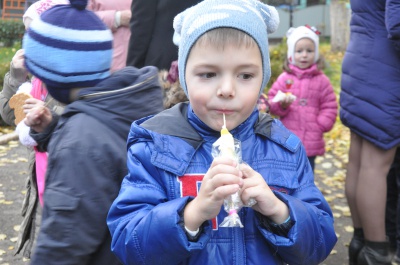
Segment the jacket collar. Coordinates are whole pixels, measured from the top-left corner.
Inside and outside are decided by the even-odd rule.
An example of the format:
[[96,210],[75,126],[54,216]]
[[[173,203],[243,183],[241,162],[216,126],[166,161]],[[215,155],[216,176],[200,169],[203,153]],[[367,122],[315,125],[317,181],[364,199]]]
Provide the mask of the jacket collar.
[[296,77],[300,79],[305,78],[309,78],[318,75],[320,75],[322,72],[318,69],[317,64],[314,64],[308,68],[304,69],[301,69],[296,66],[290,64],[289,67],[291,71],[290,74],[292,74],[296,76]]
[[[188,103],[180,103],[170,109],[166,110],[151,118],[146,118],[134,123],[134,127],[138,128],[143,133],[152,138],[154,145],[154,152],[151,158],[153,164],[159,167],[167,170],[177,175],[184,175],[189,164],[197,149],[206,141],[204,137],[212,137],[208,135],[219,135],[219,133],[210,129],[207,136],[207,130],[204,123],[199,125],[188,120],[188,116],[193,115]],[[257,110],[241,125],[252,126],[249,128],[235,128],[232,132],[234,136],[240,136],[246,130],[253,133],[253,127],[255,133],[262,135],[268,138],[273,138],[271,127],[273,120],[268,114],[260,114]],[[128,146],[138,139],[137,135],[131,134],[128,141]],[[169,136],[177,137],[181,139],[184,143],[179,143]],[[276,142],[285,142],[286,138],[271,139]],[[198,131],[192,126],[195,124],[203,128]],[[175,152],[169,152],[172,148]]]

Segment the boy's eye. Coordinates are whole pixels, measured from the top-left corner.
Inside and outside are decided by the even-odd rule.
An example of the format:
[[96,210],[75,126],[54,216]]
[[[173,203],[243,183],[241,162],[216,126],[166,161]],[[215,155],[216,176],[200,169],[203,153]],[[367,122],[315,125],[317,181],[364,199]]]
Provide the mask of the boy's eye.
[[216,73],[208,72],[210,73],[203,73],[198,76],[201,76],[203,78],[207,78],[208,79],[216,76]]
[[251,79],[253,76],[250,74],[245,74],[247,73],[243,74],[240,74],[239,77],[246,80]]

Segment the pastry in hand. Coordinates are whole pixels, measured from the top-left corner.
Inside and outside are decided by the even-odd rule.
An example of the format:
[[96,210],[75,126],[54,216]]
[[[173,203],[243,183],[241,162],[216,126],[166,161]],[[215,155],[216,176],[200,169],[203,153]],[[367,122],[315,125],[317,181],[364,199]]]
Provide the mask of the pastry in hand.
[[10,108],[14,109],[15,121],[14,120],[15,125],[17,125],[24,119],[26,115],[24,112],[23,106],[25,103],[25,102],[27,99],[32,97],[30,94],[23,92],[15,94],[10,98],[9,103]]

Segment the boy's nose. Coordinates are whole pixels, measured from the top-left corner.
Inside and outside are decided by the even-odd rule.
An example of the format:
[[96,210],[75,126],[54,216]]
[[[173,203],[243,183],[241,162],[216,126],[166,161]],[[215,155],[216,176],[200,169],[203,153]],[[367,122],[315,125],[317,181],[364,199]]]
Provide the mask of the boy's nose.
[[233,97],[235,94],[234,80],[230,77],[226,77],[226,78],[221,79],[221,83],[220,83],[218,91],[217,90],[218,96],[225,97]]

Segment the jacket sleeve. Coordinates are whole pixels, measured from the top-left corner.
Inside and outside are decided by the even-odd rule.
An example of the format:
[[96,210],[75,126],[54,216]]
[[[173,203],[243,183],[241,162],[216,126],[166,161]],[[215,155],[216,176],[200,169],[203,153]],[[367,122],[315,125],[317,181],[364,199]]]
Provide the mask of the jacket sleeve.
[[30,129],[29,135],[35,140],[37,144],[37,148],[39,152],[47,152],[48,146],[49,143],[52,135],[56,127],[59,120],[59,115],[53,111],[52,112],[52,120],[51,122],[43,132],[39,133],[35,131],[32,129]]
[[[183,221],[181,216],[185,206],[191,198],[185,197],[170,200],[166,191],[165,184],[160,183],[157,170],[151,163],[151,154],[145,143],[136,143],[128,150],[128,174],[123,181],[120,192],[110,209],[107,222],[112,235],[112,250],[124,264],[179,264],[189,257],[191,253],[203,248],[211,235],[211,226],[207,221],[203,226],[202,233],[196,242],[189,241],[181,225]],[[136,194],[133,199],[132,194]]]
[[284,87],[283,74],[281,74],[273,84],[269,91],[268,92],[268,96],[270,107],[270,113],[277,116],[282,117],[286,116],[290,111],[291,110],[291,106],[290,105],[287,109],[283,109],[280,104],[280,102],[272,102],[273,99],[280,89],[282,92]]
[[9,125],[15,125],[14,122],[15,118],[13,109],[10,108],[8,103],[10,99],[17,91],[20,85],[26,81],[28,81],[28,74],[26,71],[19,69],[15,69],[11,62],[10,67],[10,71],[5,74],[4,81],[3,89],[0,93],[0,113],[3,120]]
[[338,109],[338,105],[334,91],[332,86],[327,76],[323,75],[321,82],[321,92],[320,111],[318,115],[317,120],[318,124],[323,132],[327,132],[331,130],[335,123],[337,115]]
[[386,28],[388,32],[388,37],[392,42],[399,53],[400,51],[400,18],[399,14],[400,10],[400,0],[387,0],[386,3],[386,7],[385,20]]
[[[119,189],[119,181],[114,180],[119,175],[125,176],[126,170],[122,166],[123,162],[118,163],[118,157],[115,152],[115,148],[110,144],[103,143],[97,139],[106,139],[100,135],[91,135],[92,140],[87,138],[88,134],[80,130],[78,135],[66,138],[56,143],[57,147],[52,154],[49,162],[46,180],[42,221],[36,247],[30,264],[34,265],[57,264],[90,264],[92,255],[98,251],[107,240],[109,234],[106,219],[108,210]],[[71,136],[67,131],[59,130],[60,134]]]
[[316,265],[321,263],[330,253],[337,241],[337,238],[335,233],[333,224],[334,222],[331,210],[319,189],[315,185],[312,170],[308,163],[304,148],[303,146],[300,151],[299,161],[297,173],[299,185],[290,195],[276,191],[275,194],[279,198],[289,207],[290,215],[293,225],[286,237],[279,236],[265,229],[260,229],[262,233],[285,262],[289,264],[301,264]]
[[133,66],[137,68],[142,68],[145,64],[147,52],[149,46],[152,38],[154,25],[156,19],[156,15],[158,0],[137,0],[132,2],[131,8],[132,14],[130,25],[131,34],[129,42],[127,61],[127,66]]

